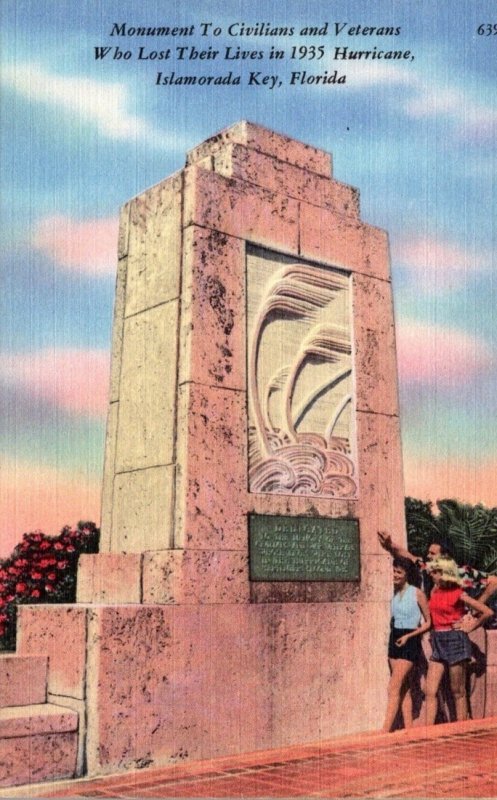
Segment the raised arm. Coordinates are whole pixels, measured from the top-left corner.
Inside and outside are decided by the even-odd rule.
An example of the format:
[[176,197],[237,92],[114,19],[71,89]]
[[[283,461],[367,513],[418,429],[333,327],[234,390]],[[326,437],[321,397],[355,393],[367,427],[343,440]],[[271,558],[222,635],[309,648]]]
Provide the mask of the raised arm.
[[390,534],[379,530],[378,534],[378,538],[382,547],[388,552],[396,557],[407,558],[415,563],[418,561],[418,557],[409,552],[408,550],[393,542]]

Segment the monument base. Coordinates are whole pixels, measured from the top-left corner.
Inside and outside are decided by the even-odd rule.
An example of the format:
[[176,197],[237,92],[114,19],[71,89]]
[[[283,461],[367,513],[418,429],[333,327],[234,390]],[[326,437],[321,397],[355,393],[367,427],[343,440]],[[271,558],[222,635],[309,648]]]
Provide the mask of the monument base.
[[71,735],[78,724],[79,750],[72,741],[75,774],[91,775],[320,741],[382,727],[388,680],[387,644],[392,586],[391,563],[377,541],[378,530],[391,531],[398,543],[406,542],[393,310],[387,233],[360,220],[358,190],[333,178],[330,154],[248,122],[240,122],[190,151],[185,169],[130,200],[121,213],[109,409],[103,489],[101,552],[79,559],[76,605],[19,607],[18,653],[50,657],[45,699],[70,711]]
[[[384,603],[343,603],[324,604],[154,605],[23,607],[19,623],[19,648],[24,653],[47,651],[50,657],[49,689],[54,697],[61,694],[85,698],[87,710],[86,761],[89,776],[168,763],[183,759],[200,759],[328,739],[338,735],[380,728],[384,710],[387,678],[386,643],[388,628]],[[61,632],[71,643],[71,649],[60,648]]]

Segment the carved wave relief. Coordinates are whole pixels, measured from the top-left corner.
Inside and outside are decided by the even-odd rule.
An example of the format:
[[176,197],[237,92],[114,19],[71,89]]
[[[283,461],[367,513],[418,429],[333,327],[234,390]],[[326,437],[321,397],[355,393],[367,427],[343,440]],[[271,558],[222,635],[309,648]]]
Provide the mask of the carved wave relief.
[[330,497],[348,499],[357,497],[354,460],[351,453],[353,436],[352,356],[348,299],[348,279],[339,272],[297,264],[287,264],[278,268],[262,291],[258,308],[253,315],[249,347],[249,490],[254,492]]

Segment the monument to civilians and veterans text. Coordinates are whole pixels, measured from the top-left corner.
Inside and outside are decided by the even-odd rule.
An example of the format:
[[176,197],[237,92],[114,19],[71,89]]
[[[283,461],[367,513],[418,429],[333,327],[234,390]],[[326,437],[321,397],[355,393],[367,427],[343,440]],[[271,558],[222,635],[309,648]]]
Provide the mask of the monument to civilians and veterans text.
[[80,558],[77,606],[22,608],[19,637],[21,653],[50,651],[49,693],[79,711],[79,769],[95,774],[186,758],[195,759],[326,739],[341,734],[380,728],[385,704],[391,567],[377,542],[377,529],[393,530],[398,541],[404,534],[404,513],[394,332],[387,233],[360,220],[358,190],[331,178],[331,155],[256,125],[241,121],[190,151],[184,169],[130,201],[122,210],[104,479],[101,553]]

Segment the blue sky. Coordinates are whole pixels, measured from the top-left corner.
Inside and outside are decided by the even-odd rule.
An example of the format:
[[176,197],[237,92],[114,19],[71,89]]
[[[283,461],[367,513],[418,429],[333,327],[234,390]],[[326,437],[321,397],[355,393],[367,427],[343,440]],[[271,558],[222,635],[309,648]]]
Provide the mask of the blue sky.
[[[0,435],[4,467],[0,556],[27,530],[39,526],[52,533],[83,516],[98,518],[115,267],[114,244],[118,209],[127,199],[182,167],[186,150],[239,119],[248,119],[332,152],[335,177],[360,188],[362,219],[389,230],[398,341],[406,492],[429,500],[450,496],[497,506],[495,399],[497,395],[494,256],[496,207],[497,35],[478,36],[478,25],[497,22],[495,3],[446,0],[412,2],[278,1],[196,2],[195,8],[167,0],[132,2],[77,2],[73,0],[4,0],[0,8],[2,105],[0,156],[3,189],[1,201],[2,319],[0,382],[3,400]],[[194,62],[136,60],[137,48],[164,49],[182,44],[223,50],[227,46],[266,51],[274,44],[289,54],[293,45],[323,45],[326,55],[318,61]],[[197,26],[195,35],[182,40],[109,36],[114,22],[135,25]],[[181,74],[241,74],[242,86],[155,86],[156,71]],[[335,61],[336,46],[358,49],[411,50],[414,60]],[[345,86],[289,86],[290,71],[334,72],[347,75]],[[239,23],[294,27],[292,37],[228,36],[228,25]],[[335,24],[401,27],[399,36],[333,34]],[[247,86],[247,75],[254,69],[283,77],[281,88]],[[112,45],[133,51],[132,59],[94,59],[95,47]],[[301,37],[298,32],[305,26],[329,24],[327,36]],[[199,36],[199,25],[208,20],[223,29],[219,37]]]

